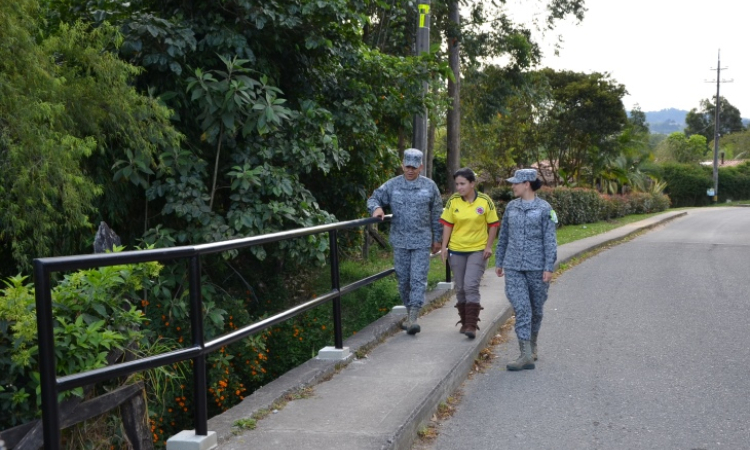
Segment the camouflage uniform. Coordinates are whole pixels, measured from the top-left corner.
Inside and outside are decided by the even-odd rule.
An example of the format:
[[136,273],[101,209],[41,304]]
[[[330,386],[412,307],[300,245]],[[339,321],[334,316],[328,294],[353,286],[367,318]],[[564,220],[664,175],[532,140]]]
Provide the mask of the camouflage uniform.
[[519,198],[508,203],[502,221],[496,252],[496,267],[502,267],[505,273],[505,287],[506,295],[514,309],[516,318],[515,328],[519,341],[529,340],[532,333],[538,333],[543,315],[543,305],[547,299],[549,284],[542,281],[542,271],[553,272],[557,254],[556,229],[556,218],[549,203],[537,197],[531,201],[524,201]]
[[441,242],[442,236],[441,226],[438,221],[442,212],[443,204],[437,185],[431,179],[421,176],[411,182],[403,176],[398,176],[389,180],[377,189],[367,201],[367,205],[370,216],[378,208],[389,207],[393,215],[390,230],[390,240],[394,253],[394,267],[402,300],[405,306],[419,308],[423,305],[429,267],[430,248],[433,242]]

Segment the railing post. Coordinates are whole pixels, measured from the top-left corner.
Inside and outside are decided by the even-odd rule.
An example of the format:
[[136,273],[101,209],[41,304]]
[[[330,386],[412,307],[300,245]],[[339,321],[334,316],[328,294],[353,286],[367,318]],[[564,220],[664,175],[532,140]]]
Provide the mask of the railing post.
[[[332,229],[329,233],[329,241],[331,265],[331,278],[332,290],[340,291],[340,278],[337,239],[337,231]],[[333,308],[334,334],[334,344],[336,349],[343,349],[343,336],[342,325],[341,302],[341,296],[337,295],[332,301]]]
[[452,282],[451,281],[451,270],[449,260],[450,259],[446,259],[445,267],[446,269],[446,277],[445,281],[448,283]]
[[42,410],[43,439],[45,450],[59,450],[61,435],[59,417],[59,405],[57,399],[56,361],[54,347],[53,316],[52,312],[51,291],[49,274],[41,261],[34,261],[35,293],[37,320],[37,324]]
[[[204,347],[203,315],[201,289],[201,270],[200,255],[190,257],[189,268],[189,295],[191,307],[191,325],[193,346]],[[207,391],[206,356],[202,354],[192,359],[193,363],[194,424],[196,435],[204,436],[208,435],[207,416]]]

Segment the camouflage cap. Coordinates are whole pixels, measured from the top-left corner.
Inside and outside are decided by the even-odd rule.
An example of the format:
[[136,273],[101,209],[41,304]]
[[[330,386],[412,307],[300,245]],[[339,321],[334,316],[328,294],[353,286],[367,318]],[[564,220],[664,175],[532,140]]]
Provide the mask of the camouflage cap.
[[422,165],[423,153],[417,149],[411,148],[404,151],[403,165],[417,168]]
[[516,170],[513,177],[506,180],[510,183],[515,184],[526,182],[531,182],[537,179],[537,169],[520,169]]

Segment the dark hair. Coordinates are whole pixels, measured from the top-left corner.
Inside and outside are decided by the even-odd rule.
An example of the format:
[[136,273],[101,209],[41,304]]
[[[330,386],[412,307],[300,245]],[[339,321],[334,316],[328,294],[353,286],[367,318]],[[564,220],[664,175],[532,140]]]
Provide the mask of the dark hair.
[[453,174],[454,181],[458,176],[460,176],[464,178],[470,182],[474,182],[476,181],[476,177],[474,172],[469,168],[462,168],[458,170]]
[[536,191],[541,188],[542,184],[542,180],[538,178],[533,181],[529,182],[531,187],[533,191]]

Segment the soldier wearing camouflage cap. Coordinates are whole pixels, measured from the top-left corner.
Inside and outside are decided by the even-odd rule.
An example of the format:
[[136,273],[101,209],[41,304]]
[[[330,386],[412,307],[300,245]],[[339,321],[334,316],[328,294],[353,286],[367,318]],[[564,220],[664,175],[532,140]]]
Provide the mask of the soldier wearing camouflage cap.
[[515,330],[518,338],[521,355],[516,361],[507,365],[507,370],[514,371],[536,368],[534,362],[537,358],[537,339],[543,315],[543,306],[547,299],[549,285],[557,256],[556,226],[558,218],[548,202],[537,197],[535,193],[541,186],[541,180],[537,179],[537,169],[519,169],[507,181],[512,184],[513,193],[517,198],[507,204],[502,220],[495,256],[496,274],[500,277],[505,276],[505,293],[515,312]]
[[402,327],[411,335],[418,333],[421,329],[417,322],[426,291],[430,251],[434,253],[440,250],[442,235],[439,220],[443,207],[442,199],[437,186],[432,180],[420,175],[423,165],[423,153],[417,149],[406,149],[404,153],[402,165],[404,174],[390,179],[374,191],[372,195],[367,201],[368,210],[372,217],[383,218],[388,207],[393,215],[390,230],[390,240],[394,254],[394,267],[398,283],[400,296],[407,309],[407,318]]

